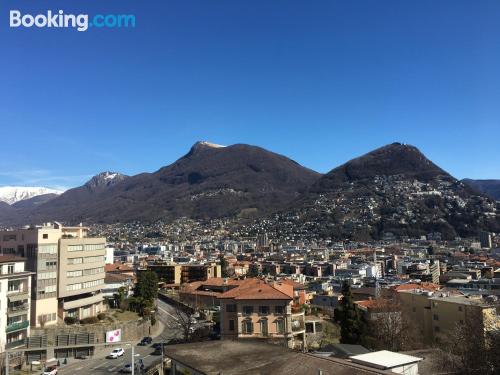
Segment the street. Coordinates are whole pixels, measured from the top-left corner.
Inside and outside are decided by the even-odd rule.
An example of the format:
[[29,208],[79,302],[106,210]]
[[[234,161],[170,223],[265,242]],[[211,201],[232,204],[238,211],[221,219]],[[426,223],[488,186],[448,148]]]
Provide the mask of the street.
[[[103,348],[96,347],[94,356],[88,359],[83,360],[79,359],[69,359],[68,364],[63,365],[61,360],[61,366],[58,373],[62,375],[87,374],[91,373],[96,375],[103,374],[118,373],[126,365],[132,363],[132,350],[130,346],[124,345],[121,346],[117,345]],[[176,313],[175,308],[162,301],[157,300],[158,311],[157,318],[164,327],[163,331],[158,336],[153,339],[153,343],[164,342],[168,341],[174,338],[178,338],[182,337],[180,330],[176,323]],[[137,345],[138,341],[134,347],[134,353],[135,363],[142,359],[145,367],[146,368],[155,363],[161,361],[161,355],[153,355],[154,349],[152,345],[142,346]],[[113,350],[113,348],[121,347],[126,351],[123,356],[116,359],[109,359],[105,357]],[[136,374],[141,373],[136,371]]]

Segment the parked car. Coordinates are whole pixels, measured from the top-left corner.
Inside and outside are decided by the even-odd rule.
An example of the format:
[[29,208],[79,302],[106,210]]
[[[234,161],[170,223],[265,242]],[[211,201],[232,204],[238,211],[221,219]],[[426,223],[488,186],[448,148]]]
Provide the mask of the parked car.
[[168,344],[165,342],[157,342],[159,343],[154,343],[152,346],[154,349],[161,348],[162,344],[164,346]]
[[144,337],[140,342],[138,345],[144,346],[149,345],[152,343],[152,338],[150,337]]
[[[123,373],[132,373],[132,366],[131,364],[127,364],[118,372]],[[139,368],[138,364],[136,362],[135,366],[135,370],[138,370]]]
[[108,358],[115,359],[124,355],[124,349],[122,348],[115,348],[108,356]]
[[57,366],[51,366],[44,369],[43,375],[56,375],[58,371],[58,370]]

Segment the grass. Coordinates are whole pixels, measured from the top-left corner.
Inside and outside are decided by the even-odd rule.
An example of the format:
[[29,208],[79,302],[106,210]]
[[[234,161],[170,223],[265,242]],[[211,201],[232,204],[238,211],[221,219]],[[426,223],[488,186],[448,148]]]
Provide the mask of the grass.
[[113,317],[117,319],[118,321],[122,322],[135,321],[139,319],[139,315],[136,313],[131,311],[123,310],[117,310],[113,313]]

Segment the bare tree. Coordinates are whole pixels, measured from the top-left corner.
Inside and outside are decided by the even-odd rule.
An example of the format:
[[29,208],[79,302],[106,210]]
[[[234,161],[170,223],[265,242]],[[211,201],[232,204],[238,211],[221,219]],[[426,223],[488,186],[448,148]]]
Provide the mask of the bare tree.
[[376,300],[371,309],[370,319],[368,320],[369,330],[369,335],[368,344],[376,348],[394,351],[409,350],[418,348],[421,343],[421,338],[415,325],[404,313],[401,305],[399,299],[385,299],[381,298]]
[[476,375],[498,374],[500,369],[500,333],[497,331],[489,331],[485,332],[483,318],[470,312],[463,324],[457,324],[447,340],[438,350],[440,362],[443,367],[439,370],[447,371],[447,373],[461,375]]
[[174,312],[175,319],[175,323],[182,333],[184,341],[190,341],[192,340],[196,325],[197,322],[196,317],[199,316],[199,309],[192,304],[184,304],[180,303],[175,306]]

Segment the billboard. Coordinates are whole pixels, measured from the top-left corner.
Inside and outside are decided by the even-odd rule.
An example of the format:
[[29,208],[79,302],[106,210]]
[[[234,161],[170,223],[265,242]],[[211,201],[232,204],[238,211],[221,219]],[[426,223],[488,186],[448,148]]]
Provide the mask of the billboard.
[[122,334],[121,329],[115,329],[117,330],[107,331],[106,334],[106,343],[111,343],[120,342],[121,340],[121,336]]

